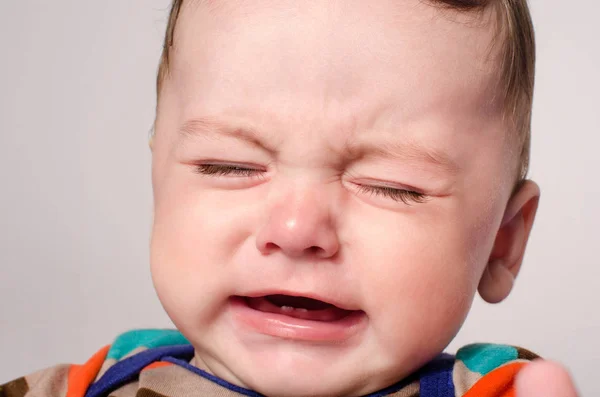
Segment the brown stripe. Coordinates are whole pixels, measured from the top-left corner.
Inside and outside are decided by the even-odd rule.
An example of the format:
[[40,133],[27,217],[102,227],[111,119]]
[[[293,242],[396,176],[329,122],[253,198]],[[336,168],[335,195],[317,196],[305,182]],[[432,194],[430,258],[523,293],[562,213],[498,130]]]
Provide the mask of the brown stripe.
[[517,346],[518,356],[519,359],[532,360],[539,358],[540,358],[538,355],[526,349]]
[[164,395],[150,389],[141,387],[138,391],[137,390],[136,397],[168,397]]
[[20,378],[0,386],[0,397],[24,397],[29,390],[28,384],[24,377]]

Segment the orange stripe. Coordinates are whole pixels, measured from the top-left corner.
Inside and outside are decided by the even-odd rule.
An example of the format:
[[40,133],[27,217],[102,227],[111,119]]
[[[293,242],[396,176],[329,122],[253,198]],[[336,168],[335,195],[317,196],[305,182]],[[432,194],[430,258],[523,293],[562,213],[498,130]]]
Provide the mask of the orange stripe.
[[90,385],[94,380],[99,372],[104,361],[109,351],[110,345],[107,345],[94,354],[84,365],[73,365],[69,368],[68,381],[68,385],[66,397],[84,397],[87,390]]
[[519,362],[517,363],[507,364],[489,373],[479,380],[463,397],[515,397],[514,381],[519,370],[527,363]]
[[168,362],[162,362],[158,361],[160,362],[155,362],[145,367],[144,367],[142,371],[165,367],[173,365],[172,363]]

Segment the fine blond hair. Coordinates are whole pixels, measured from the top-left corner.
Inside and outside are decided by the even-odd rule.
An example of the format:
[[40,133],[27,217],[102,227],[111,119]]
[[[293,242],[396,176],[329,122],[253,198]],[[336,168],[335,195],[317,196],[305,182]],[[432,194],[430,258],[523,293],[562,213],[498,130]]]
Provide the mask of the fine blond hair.
[[[529,167],[532,106],[535,75],[535,38],[531,16],[527,0],[423,0],[438,6],[444,7],[461,12],[479,12],[493,5],[498,17],[498,41],[502,47],[500,52],[501,74],[499,93],[503,103],[505,119],[509,122],[509,128],[514,136],[516,155],[518,159],[516,180],[519,184],[526,178]],[[171,49],[173,45],[176,24],[183,6],[183,0],[172,0],[157,77],[157,98],[159,98],[163,82],[168,73],[170,63]]]

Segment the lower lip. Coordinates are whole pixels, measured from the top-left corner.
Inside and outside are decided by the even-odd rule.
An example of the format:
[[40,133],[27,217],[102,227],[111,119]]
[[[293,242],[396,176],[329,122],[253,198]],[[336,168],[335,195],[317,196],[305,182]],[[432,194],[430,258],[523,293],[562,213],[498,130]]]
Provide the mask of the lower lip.
[[242,297],[231,297],[230,302],[230,307],[235,320],[259,333],[284,339],[318,342],[342,342],[356,335],[363,329],[366,322],[366,314],[361,311],[352,311],[344,318],[334,321],[315,321],[296,318],[276,313],[270,313],[252,309]]

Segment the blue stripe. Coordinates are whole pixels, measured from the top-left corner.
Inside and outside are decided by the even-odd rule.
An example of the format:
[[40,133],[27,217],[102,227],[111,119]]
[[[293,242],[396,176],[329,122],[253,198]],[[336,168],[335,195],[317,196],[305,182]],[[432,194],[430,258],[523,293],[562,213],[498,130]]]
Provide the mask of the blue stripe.
[[455,360],[454,357],[446,354],[442,354],[435,360],[426,365],[420,372],[420,397],[455,397],[455,390],[452,378],[453,369]]
[[143,368],[168,356],[174,356],[183,359],[191,360],[194,355],[194,348],[190,345],[179,345],[177,346],[169,346],[147,350],[141,352],[116,363],[106,371],[106,373],[95,383],[90,386],[87,391],[85,397],[101,397],[106,396],[113,391],[126,384],[135,380],[139,375]]
[[264,397],[263,395],[253,391],[230,383],[224,380],[214,376],[198,368],[193,366],[186,361],[178,359],[171,357],[167,357],[163,360],[177,365],[182,367],[215,383],[221,386],[237,393],[251,397]]

